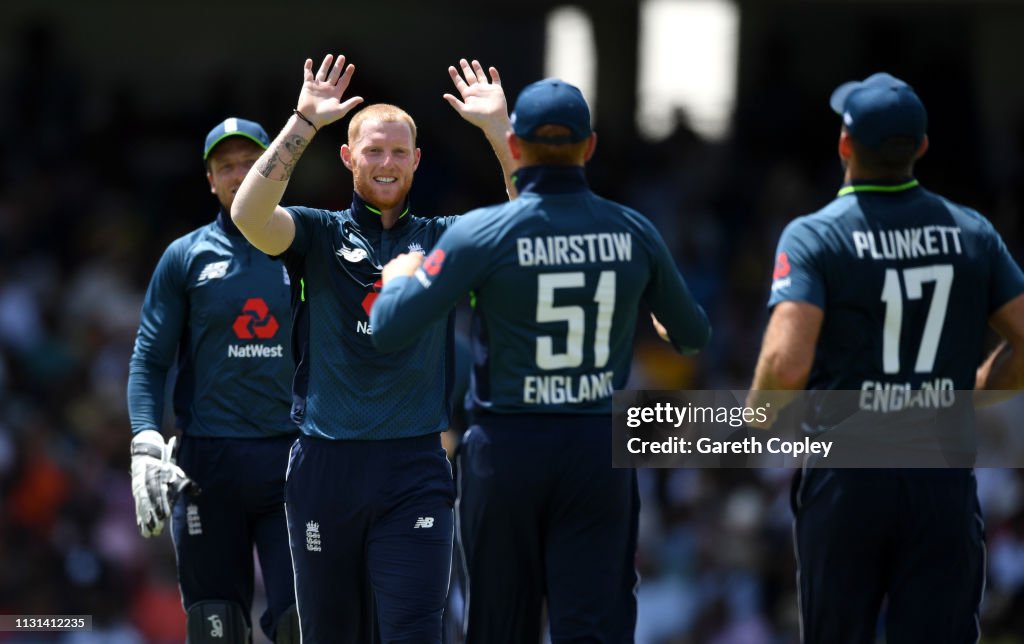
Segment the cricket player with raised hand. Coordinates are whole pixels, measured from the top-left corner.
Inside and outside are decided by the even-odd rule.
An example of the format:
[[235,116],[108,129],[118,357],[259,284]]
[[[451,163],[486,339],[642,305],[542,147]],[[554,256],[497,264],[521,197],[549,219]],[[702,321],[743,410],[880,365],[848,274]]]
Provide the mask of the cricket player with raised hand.
[[471,395],[476,422],[464,436],[459,459],[459,536],[468,575],[466,641],[472,644],[521,644],[539,641],[542,607],[547,600],[551,642],[632,642],[636,616],[634,562],[639,507],[634,470],[612,468],[611,394],[627,382],[639,302],[649,304],[666,338],[679,352],[695,352],[706,345],[711,331],[705,313],[693,299],[660,234],[641,213],[597,196],[589,187],[583,168],[597,146],[587,103],[577,87],[553,78],[528,85],[519,95],[505,141],[510,155],[520,166],[513,177],[518,196],[508,203],[467,213],[444,234],[430,255],[404,254],[384,267],[384,286],[371,314],[374,344],[398,357],[469,292],[475,294]]
[[[355,70],[342,56],[327,55],[315,73],[311,59],[306,61],[295,113],[243,181],[232,209],[232,218],[254,246],[284,261],[294,282],[302,281],[302,313],[294,328],[296,351],[307,372],[302,387],[301,437],[291,452],[285,496],[303,642],[364,642],[372,638],[375,608],[382,642],[439,643],[452,552],[454,485],[439,433],[448,427],[449,374],[452,370],[451,320],[447,317],[416,326],[422,334],[401,353],[385,354],[372,345],[369,315],[380,286],[381,267],[399,253],[429,252],[456,217],[423,218],[412,213],[408,195],[420,157],[414,119],[398,107],[381,103],[364,107],[349,122],[347,143],[340,148],[341,163],[353,174],[354,194],[351,208],[341,211],[279,206],[288,182],[303,152],[317,132],[345,116],[364,99],[344,96]],[[501,140],[508,127],[507,109],[497,70],[463,60],[448,70],[460,95],[446,98],[463,118],[481,128],[498,155],[506,177],[511,173],[510,157],[501,155]]]

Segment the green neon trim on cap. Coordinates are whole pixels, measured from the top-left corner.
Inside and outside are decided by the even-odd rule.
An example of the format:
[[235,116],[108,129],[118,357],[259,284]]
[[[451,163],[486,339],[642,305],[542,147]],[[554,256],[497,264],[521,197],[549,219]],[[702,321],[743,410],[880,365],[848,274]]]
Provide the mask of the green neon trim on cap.
[[232,131],[224,134],[215,140],[204,152],[203,159],[206,160],[213,148],[217,146],[220,142],[229,137],[240,136],[249,139],[258,145],[261,149],[266,150],[268,146],[258,139],[253,136],[241,131]]
[[304,278],[300,278],[300,301],[305,302],[305,289]]
[[890,193],[904,191],[919,186],[919,182],[916,178],[902,184],[894,185],[879,185],[873,184],[853,185],[845,186],[838,191],[837,196],[843,196],[858,192],[881,192]]

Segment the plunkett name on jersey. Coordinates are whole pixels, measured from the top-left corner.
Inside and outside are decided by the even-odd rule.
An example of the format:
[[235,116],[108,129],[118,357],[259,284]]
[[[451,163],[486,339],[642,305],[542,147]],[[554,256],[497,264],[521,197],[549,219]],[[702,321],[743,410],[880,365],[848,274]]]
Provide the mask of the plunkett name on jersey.
[[525,237],[517,238],[516,242],[519,265],[523,267],[591,264],[601,262],[629,262],[632,257],[632,235],[628,233],[591,233],[576,235],[558,235],[538,237]]
[[867,258],[875,260],[886,259],[911,259],[930,256],[954,254],[959,255],[963,253],[960,236],[961,232],[959,227],[951,226],[931,225],[913,228],[873,231],[852,231],[852,239],[859,259]]

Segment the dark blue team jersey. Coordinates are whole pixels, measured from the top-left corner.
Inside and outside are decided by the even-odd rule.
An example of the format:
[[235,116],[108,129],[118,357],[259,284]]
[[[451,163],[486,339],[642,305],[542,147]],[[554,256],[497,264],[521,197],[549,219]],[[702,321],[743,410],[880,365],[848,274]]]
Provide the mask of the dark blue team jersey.
[[769,306],[788,300],[808,301],[826,311],[807,389],[859,390],[870,397],[874,391],[934,389],[949,390],[973,390],[976,370],[983,359],[988,316],[1024,290],[1024,276],[990,222],[976,212],[923,189],[915,180],[898,185],[856,185],[845,187],[834,201],[818,212],[793,220],[783,232],[778,246]]
[[295,223],[295,239],[283,257],[294,282],[304,283],[304,296],[295,327],[295,348],[305,380],[296,378],[296,400],[300,405],[305,394],[305,407],[300,427],[306,435],[334,439],[383,439],[411,437],[441,431],[448,427],[448,397],[452,364],[450,352],[451,323],[446,318],[420,325],[421,317],[413,314],[414,326],[423,333],[414,343],[399,353],[384,353],[373,347],[369,314],[379,293],[382,266],[400,253],[429,251],[455,217],[422,218],[406,212],[391,229],[383,229],[379,215],[356,195],[351,210],[331,211],[301,207],[288,207]]
[[638,303],[644,300],[667,329],[677,350],[698,350],[706,344],[711,330],[703,310],[693,300],[660,235],[647,219],[629,208],[601,198],[589,190],[581,167],[537,167],[522,168],[516,175],[521,195],[511,202],[467,213],[446,233],[414,277],[396,279],[384,288],[372,312],[375,343],[386,351],[406,346],[424,323],[437,324],[469,290],[476,294],[471,398],[474,408],[501,413],[545,413],[610,414],[612,390],[624,387],[629,373]]
[[172,242],[161,258],[149,283],[129,371],[128,406],[133,433],[149,428],[159,431],[163,414],[165,383],[169,369],[177,363],[174,397],[175,424],[190,436],[253,438],[297,432],[289,417],[290,404],[289,385],[294,366],[290,349],[289,277],[283,266],[250,245],[222,211],[215,221]]

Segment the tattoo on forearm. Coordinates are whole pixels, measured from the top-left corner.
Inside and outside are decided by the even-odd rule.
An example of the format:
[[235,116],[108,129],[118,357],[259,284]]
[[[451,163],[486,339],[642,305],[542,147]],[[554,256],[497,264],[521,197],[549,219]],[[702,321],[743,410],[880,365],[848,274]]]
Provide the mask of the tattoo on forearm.
[[310,141],[298,135],[292,135],[284,139],[283,144],[293,157],[295,159],[301,156]]
[[[272,146],[272,155],[257,165],[257,172],[264,177],[276,180],[289,180],[296,164],[310,141],[298,135],[291,135],[283,139],[280,145]],[[282,157],[280,147],[284,146],[286,159]]]

